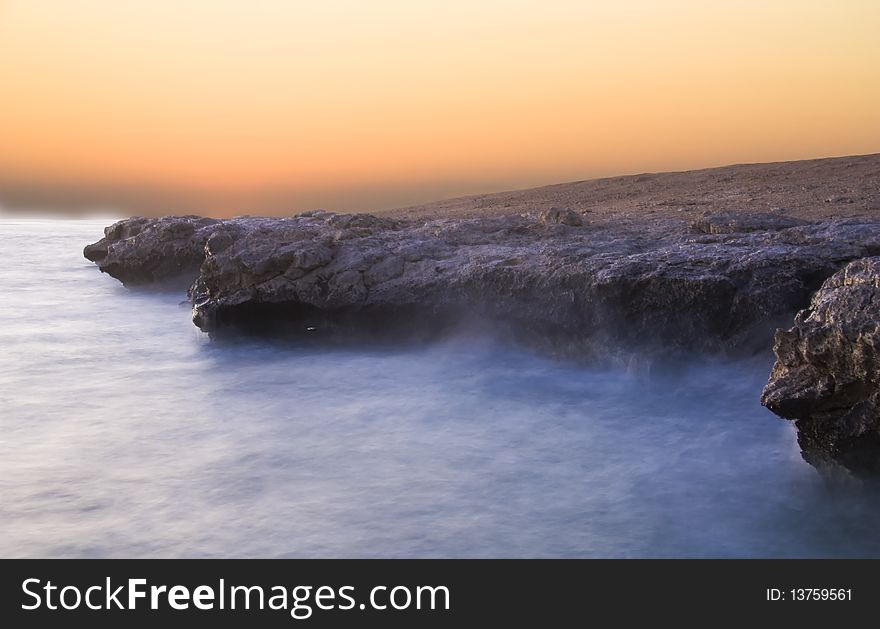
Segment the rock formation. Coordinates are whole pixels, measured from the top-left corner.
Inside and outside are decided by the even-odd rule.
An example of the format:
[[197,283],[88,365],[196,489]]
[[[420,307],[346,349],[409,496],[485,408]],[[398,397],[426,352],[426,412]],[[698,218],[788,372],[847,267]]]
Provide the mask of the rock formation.
[[777,331],[774,344],[776,362],[762,396],[762,403],[775,413],[796,422],[799,443],[805,459],[816,467],[850,472],[859,475],[876,475],[880,470],[880,257],[871,257],[852,262],[828,279],[813,297],[808,308],[798,314],[791,329]]
[[123,220],[107,228],[103,239],[85,248],[84,255],[125,285],[188,285],[194,324],[215,335],[233,330],[281,332],[326,340],[351,337],[402,340],[463,326],[514,336],[515,340],[568,355],[602,358],[635,351],[670,357],[683,352],[750,353],[766,350],[774,331],[808,303],[790,330],[777,330],[774,348],[777,360],[761,400],[772,412],[795,421],[805,459],[821,469],[844,469],[857,474],[880,472],[880,257],[880,221],[856,218],[810,222],[773,214],[712,213],[692,222],[667,218],[602,221],[585,212],[556,208],[539,213],[462,219],[390,219],[362,214],[344,215],[315,211],[288,218],[208,219],[190,216]]
[[208,238],[219,224],[219,220],[192,216],[156,218],[135,217],[119,221],[104,229],[104,238],[84,248],[84,257],[98,264],[100,270],[118,279],[128,286],[140,285],[187,286],[193,282],[205,257],[205,245]]
[[720,230],[668,219],[638,222],[590,223],[588,215],[557,208],[538,216],[520,215],[467,219],[403,220],[359,214],[306,213],[290,218],[239,218],[222,221],[193,217],[135,218],[112,225],[100,242],[86,247],[85,255],[104,271],[131,286],[192,278],[193,321],[201,328],[215,333],[229,327],[262,328],[268,322],[283,322],[290,330],[347,331],[401,335],[413,328],[457,325],[487,320],[528,340],[549,340],[587,354],[612,348],[669,351],[744,351],[769,338],[774,327],[789,319],[827,278],[848,261],[880,252],[880,222],[855,219],[810,223],[769,216],[707,217],[705,225],[723,225]]

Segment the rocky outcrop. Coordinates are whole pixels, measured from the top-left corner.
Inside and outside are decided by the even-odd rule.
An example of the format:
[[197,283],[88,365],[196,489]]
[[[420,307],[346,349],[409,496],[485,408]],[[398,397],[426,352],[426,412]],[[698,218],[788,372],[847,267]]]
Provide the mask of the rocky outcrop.
[[145,285],[180,286],[186,287],[195,280],[205,256],[205,245],[210,236],[222,224],[219,220],[192,216],[154,218],[135,217],[116,222],[104,230],[104,238],[84,248],[84,257],[98,264],[100,270],[118,279],[128,286]]
[[587,222],[584,213],[575,211],[567,208],[562,208],[554,207],[547,210],[542,211],[539,216],[539,220],[545,224],[561,224],[578,227],[583,225]]
[[156,282],[190,273],[198,276],[190,290],[195,324],[212,333],[234,328],[263,330],[280,325],[288,331],[321,335],[362,333],[400,338],[409,334],[490,322],[494,333],[507,333],[571,353],[593,355],[610,350],[745,352],[769,342],[773,329],[800,309],[825,279],[850,260],[880,253],[880,222],[855,219],[806,224],[776,220],[760,229],[755,219],[728,214],[717,221],[725,229],[696,233],[688,222],[667,219],[589,223],[583,214],[557,208],[539,215],[519,215],[466,219],[407,220],[313,212],[289,218],[239,218],[223,221],[190,217],[125,220],[109,228],[103,240],[86,248],[86,256],[97,261],[99,268],[130,285]]
[[798,314],[793,328],[777,332],[774,345],[776,362],[762,396],[762,403],[778,415],[795,421],[804,458],[816,467],[874,476],[880,471],[880,257],[870,257],[853,262],[827,280],[811,300],[809,307]]
[[808,224],[807,221],[779,214],[765,213],[749,213],[720,212],[716,213],[708,213],[691,224],[691,228],[695,233],[716,234],[727,234],[745,232],[775,231]]

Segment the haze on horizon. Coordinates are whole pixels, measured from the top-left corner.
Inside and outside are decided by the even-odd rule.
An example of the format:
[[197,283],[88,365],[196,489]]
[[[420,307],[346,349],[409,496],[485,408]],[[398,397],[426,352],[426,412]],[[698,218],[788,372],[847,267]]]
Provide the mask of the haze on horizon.
[[880,4],[874,0],[722,0],[710,3],[693,0],[619,0],[532,2],[513,0],[401,0],[294,2],[275,0],[68,0],[0,0],[0,204],[41,207],[110,206],[142,213],[173,211],[219,214],[288,212],[320,207],[335,210],[375,210],[461,195],[635,172],[687,169],[732,163],[786,160],[880,152]]

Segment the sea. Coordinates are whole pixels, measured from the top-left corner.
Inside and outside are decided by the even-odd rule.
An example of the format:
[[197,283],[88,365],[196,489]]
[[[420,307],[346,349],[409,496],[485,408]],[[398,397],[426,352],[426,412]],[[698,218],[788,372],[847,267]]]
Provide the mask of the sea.
[[879,557],[880,501],[875,488],[828,482],[801,459],[793,426],[761,408],[758,399],[772,364],[771,352],[738,362],[696,357],[672,369],[640,364],[608,367],[554,359],[467,332],[421,345],[297,345],[271,338],[212,338],[193,326],[183,293],[127,289],[82,257],[83,246],[100,238],[111,217],[80,219],[0,215],[0,250],[5,266],[0,276],[0,557]]

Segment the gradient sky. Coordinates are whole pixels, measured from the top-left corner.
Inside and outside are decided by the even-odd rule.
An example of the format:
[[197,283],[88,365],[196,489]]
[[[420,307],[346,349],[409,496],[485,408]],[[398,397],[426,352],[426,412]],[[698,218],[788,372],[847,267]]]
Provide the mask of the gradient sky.
[[0,0],[0,202],[20,204],[109,204],[146,211],[151,206],[222,214],[312,209],[370,210],[458,195],[615,174],[880,151],[880,3],[876,0],[599,0],[595,1],[441,0]]

